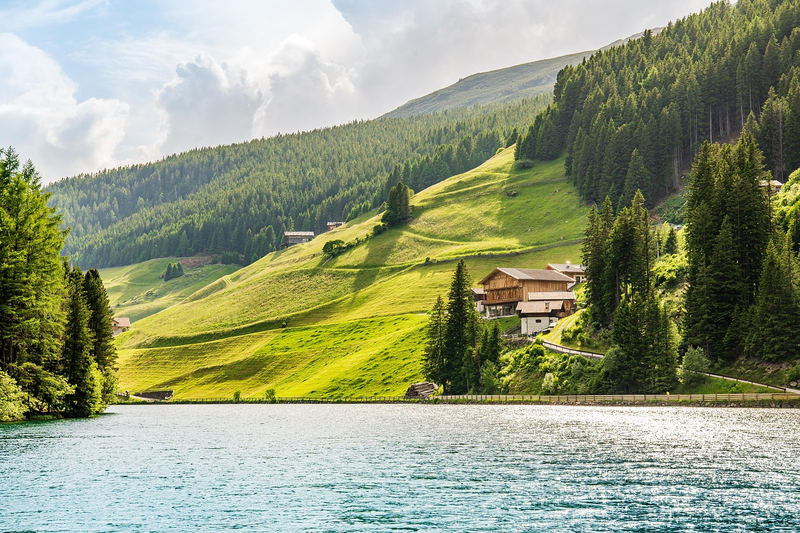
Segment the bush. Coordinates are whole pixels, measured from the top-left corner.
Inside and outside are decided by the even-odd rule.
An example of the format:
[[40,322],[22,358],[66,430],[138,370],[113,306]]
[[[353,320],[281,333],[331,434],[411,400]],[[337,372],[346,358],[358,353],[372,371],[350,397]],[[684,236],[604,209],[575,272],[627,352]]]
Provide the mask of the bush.
[[683,362],[678,371],[679,378],[683,384],[690,386],[697,385],[704,382],[707,378],[700,373],[707,373],[709,369],[709,362],[705,355],[704,350],[699,347],[689,347],[686,352],[683,358]]
[[789,382],[793,381],[795,382],[800,381],[800,363],[799,363],[789,370],[787,376]]
[[270,403],[276,403],[277,401],[276,392],[274,388],[270,388],[265,390],[265,396],[266,400]]
[[223,252],[221,259],[221,264],[236,264],[240,261],[239,254],[235,252]]
[[514,162],[513,167],[515,170],[528,169],[532,168],[534,165],[534,161],[527,159],[521,159]]
[[481,369],[480,381],[483,394],[496,394],[498,390],[498,384],[496,376],[497,370],[495,365],[491,361],[487,361],[483,365]]
[[242,391],[238,390],[234,392],[233,396],[233,400],[235,403],[239,403],[241,399],[241,392]]
[[0,422],[18,420],[24,419],[24,413],[23,400],[24,394],[14,379],[4,372],[0,371]]

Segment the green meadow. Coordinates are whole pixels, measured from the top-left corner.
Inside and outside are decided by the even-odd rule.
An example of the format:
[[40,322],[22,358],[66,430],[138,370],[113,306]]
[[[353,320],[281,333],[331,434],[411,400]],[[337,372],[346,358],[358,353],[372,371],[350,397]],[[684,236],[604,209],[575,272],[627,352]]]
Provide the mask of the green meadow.
[[[208,282],[186,287],[156,314],[142,315],[131,331],[118,337],[120,388],[132,391],[173,388],[177,399],[227,397],[240,390],[243,397],[260,395],[273,388],[278,395],[349,396],[402,394],[411,382],[420,380],[426,315],[439,294],[445,296],[457,260],[465,258],[474,283],[499,266],[542,268],[549,262],[580,261],[580,243],[588,211],[563,175],[563,160],[543,163],[526,170],[512,170],[513,150],[506,149],[480,167],[417,193],[412,200],[414,218],[402,227],[390,229],[331,259],[322,253],[323,244],[335,238],[348,242],[369,236],[381,215],[372,212],[308,243],[270,254],[241,270],[211,273]],[[129,301],[137,290],[124,287],[123,269],[109,269],[109,293],[115,303]],[[149,267],[150,275],[163,273],[168,259]],[[148,263],[128,268],[128,280],[146,276],[135,272]]]

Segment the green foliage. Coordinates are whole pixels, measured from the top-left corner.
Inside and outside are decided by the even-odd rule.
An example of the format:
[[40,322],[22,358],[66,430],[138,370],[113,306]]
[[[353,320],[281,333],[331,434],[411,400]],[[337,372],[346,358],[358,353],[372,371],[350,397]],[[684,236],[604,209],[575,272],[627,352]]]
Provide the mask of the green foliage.
[[264,395],[267,402],[272,403],[276,403],[277,399],[276,392],[274,388],[269,388],[265,390]]
[[797,358],[800,351],[800,330],[796,327],[800,320],[800,304],[793,278],[796,274],[788,238],[781,247],[773,241],[767,246],[758,294],[752,313],[752,322],[746,344],[748,354],[770,362]]
[[426,330],[426,342],[425,351],[423,355],[423,374],[427,380],[431,381],[438,384],[444,384],[448,377],[444,359],[445,347],[446,325],[446,313],[443,300],[440,295],[429,314],[429,321]]
[[230,264],[236,264],[240,263],[240,258],[238,252],[233,252],[227,251],[222,253],[220,262],[227,265]]
[[445,320],[445,336],[442,354],[444,373],[444,379],[442,383],[450,394],[461,394],[467,392],[475,382],[472,378],[470,363],[465,366],[465,361],[474,360],[472,353],[476,346],[479,326],[477,314],[473,301],[470,284],[470,279],[465,262],[462,258],[458,263],[453,275],[450,287],[447,304],[447,314]]
[[[164,282],[174,279],[178,278],[184,275],[183,267],[181,263],[177,262],[178,263],[168,263],[166,270],[163,276]],[[232,257],[229,255],[226,256],[227,252],[223,254],[222,264],[229,264],[238,261],[238,254],[232,254],[236,257]]]
[[702,384],[707,380],[707,376],[701,374],[708,373],[710,365],[703,349],[699,347],[689,347],[683,357],[683,360],[678,373],[679,378],[682,383],[687,386],[692,387]]
[[688,270],[688,260],[685,254],[672,254],[663,256],[655,264],[652,270],[654,283],[656,288],[664,290],[672,290],[685,281]]
[[387,118],[252,141],[235,145],[193,150],[154,163],[135,165],[51,183],[52,202],[63,210],[66,224],[73,226],[64,250],[79,264],[97,266],[125,265],[171,255],[185,257],[202,253],[219,254],[226,251],[241,254],[246,265],[278,248],[283,230],[312,230],[319,234],[325,231],[327,222],[354,218],[379,205],[399,180],[418,191],[479,165],[494,155],[506,131],[531,120],[540,107],[527,101],[500,106],[473,107],[406,119]]
[[406,221],[410,218],[411,212],[410,199],[413,194],[411,189],[401,182],[398,182],[389,192],[386,202],[387,209],[383,214],[381,221],[385,224],[389,226],[400,224]]
[[[566,172],[584,198],[598,200],[610,195],[613,205],[629,203],[628,193],[641,188],[648,204],[677,189],[681,170],[703,142],[725,139],[742,129],[756,136],[767,156],[766,165],[777,177],[800,166],[800,87],[800,73],[795,60],[800,42],[796,29],[800,4],[797,0],[775,2],[752,0],[736,3],[716,2],[702,12],[671,23],[656,35],[647,30],[642,37],[597,53],[581,64],[566,67],[559,72],[552,105],[538,116],[519,142],[519,158],[553,159],[566,149]],[[637,150],[641,158],[632,157]]]
[[234,392],[233,397],[233,402],[235,403],[239,403],[241,400],[241,392],[242,391],[238,390]]
[[668,255],[678,254],[678,243],[677,234],[674,227],[670,226],[670,228],[664,243],[663,250],[663,254]]
[[703,144],[693,167],[687,200],[686,252],[688,258],[687,289],[684,301],[685,313],[683,318],[684,344],[702,347],[713,361],[734,359],[741,354],[746,334],[746,312],[755,300],[756,290],[761,275],[762,263],[769,235],[769,206],[760,182],[768,178],[762,167],[762,157],[750,132],[744,131],[735,146]]
[[337,255],[346,249],[344,240],[336,239],[334,240],[327,241],[323,247],[323,253],[328,256],[333,257]]
[[0,371],[0,422],[19,420],[24,418],[25,411],[23,403],[24,393],[17,384],[7,373]]
[[480,380],[481,394],[497,394],[499,391],[499,384],[497,378],[497,369],[495,364],[491,361],[485,361],[481,368]]
[[86,417],[101,411],[105,407],[102,403],[102,376],[92,356],[94,340],[89,324],[91,315],[86,302],[86,298],[83,288],[83,277],[80,270],[73,270],[68,277],[69,294],[67,303],[68,311],[62,357],[63,372],[69,384],[74,387],[74,391],[66,397],[66,414],[76,417]]
[[[113,319],[106,291],[99,273],[96,269],[90,269],[86,274],[83,281],[83,289],[90,316],[88,325],[94,339],[91,354],[101,372],[110,378],[114,374],[109,370],[114,370],[117,358],[116,349],[113,342],[112,319]],[[109,391],[113,394],[114,390]]]

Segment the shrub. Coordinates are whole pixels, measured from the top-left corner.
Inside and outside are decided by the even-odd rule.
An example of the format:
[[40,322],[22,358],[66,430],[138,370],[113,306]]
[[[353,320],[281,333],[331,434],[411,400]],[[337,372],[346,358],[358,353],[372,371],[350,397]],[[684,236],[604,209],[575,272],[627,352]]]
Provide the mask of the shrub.
[[240,402],[241,398],[241,392],[242,391],[238,390],[234,392],[233,397],[233,401],[236,403]]
[[265,390],[265,396],[266,400],[270,403],[276,403],[277,399],[276,397],[276,393],[274,388],[270,388]]
[[700,373],[707,373],[709,369],[709,362],[704,353],[703,349],[699,347],[689,347],[686,352],[683,358],[683,362],[678,372],[681,382],[690,386],[702,383],[707,379]]
[[515,170],[528,169],[534,167],[534,161],[527,159],[521,159],[514,162],[513,167]]
[[14,379],[4,372],[0,371],[0,422],[5,421],[20,420],[24,418],[23,396],[23,392]]

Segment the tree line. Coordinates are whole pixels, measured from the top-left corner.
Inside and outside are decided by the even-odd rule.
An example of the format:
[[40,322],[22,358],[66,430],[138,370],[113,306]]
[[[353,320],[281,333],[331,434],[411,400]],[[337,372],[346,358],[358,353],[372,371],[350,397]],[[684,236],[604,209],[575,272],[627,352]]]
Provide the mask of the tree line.
[[115,392],[117,382],[115,374],[116,351],[112,341],[112,316],[104,286],[97,270],[93,269],[84,274],[60,256],[66,234],[62,227],[62,217],[46,204],[50,195],[42,190],[39,176],[30,161],[21,166],[13,148],[0,150],[0,420],[12,420],[39,414],[85,417],[103,410]]
[[577,66],[567,66],[557,75],[553,103],[532,122],[516,147],[516,159],[555,159],[566,151],[566,172],[584,199],[599,202],[608,195],[615,209],[630,204],[636,190],[641,190],[648,206],[679,187],[679,178],[705,141],[726,141],[743,129],[749,119],[758,126],[756,138],[765,155],[766,166],[780,180],[800,165],[800,0],[741,0],[734,5],[726,1],[717,2],[702,12],[671,23],[658,33],[647,30],[641,38],[595,54]]
[[379,119],[219,147],[196,149],[152,163],[125,167],[67,179],[50,185],[51,203],[63,210],[64,223],[72,227],[64,250],[80,265],[106,266],[136,263],[157,257],[229,252],[240,254],[245,265],[280,247],[285,230],[325,232],[327,221],[347,221],[381,205],[390,190],[400,181],[418,190],[476,166],[495,154],[514,128],[529,122],[548,100],[545,96],[508,104],[483,106],[403,119]]

